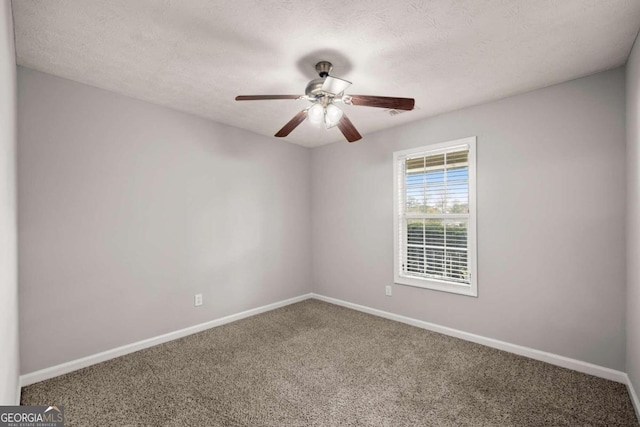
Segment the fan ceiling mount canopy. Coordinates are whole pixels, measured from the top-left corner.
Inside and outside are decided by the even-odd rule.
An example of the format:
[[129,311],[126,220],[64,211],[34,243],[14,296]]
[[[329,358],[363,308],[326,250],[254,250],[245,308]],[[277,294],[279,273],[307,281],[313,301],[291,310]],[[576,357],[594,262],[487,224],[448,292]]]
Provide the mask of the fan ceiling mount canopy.
[[351,85],[349,81],[330,75],[333,67],[329,61],[319,61],[314,68],[320,77],[310,81],[306,86],[305,95],[241,95],[234,98],[238,101],[292,99],[301,99],[308,100],[312,105],[296,114],[287,124],[274,135],[278,137],[286,137],[299,125],[307,119],[313,124],[329,129],[337,126],[348,141],[353,142],[362,138],[355,127],[336,103],[341,103],[349,105],[364,106],[400,110],[413,110],[416,101],[412,98],[405,98],[362,95],[347,95],[343,92]]

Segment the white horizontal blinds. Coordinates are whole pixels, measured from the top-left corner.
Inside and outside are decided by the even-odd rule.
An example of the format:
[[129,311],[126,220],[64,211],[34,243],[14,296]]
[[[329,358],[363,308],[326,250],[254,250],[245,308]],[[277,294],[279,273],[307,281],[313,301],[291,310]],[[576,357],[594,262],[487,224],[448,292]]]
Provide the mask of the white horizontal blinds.
[[470,284],[470,278],[468,260],[469,186],[469,150],[466,145],[445,151],[415,155],[401,159],[404,173],[404,206],[401,225],[403,238],[402,271],[403,275],[457,282],[461,284]]

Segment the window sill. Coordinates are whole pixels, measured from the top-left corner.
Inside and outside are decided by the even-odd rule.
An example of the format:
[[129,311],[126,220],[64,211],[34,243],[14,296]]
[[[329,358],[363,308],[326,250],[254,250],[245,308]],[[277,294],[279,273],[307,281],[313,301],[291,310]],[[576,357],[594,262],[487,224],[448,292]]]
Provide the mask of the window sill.
[[474,297],[478,297],[477,288],[473,282],[471,285],[456,284],[456,283],[441,281],[433,279],[422,279],[397,275],[394,279],[394,284],[416,287],[426,289],[463,295]]

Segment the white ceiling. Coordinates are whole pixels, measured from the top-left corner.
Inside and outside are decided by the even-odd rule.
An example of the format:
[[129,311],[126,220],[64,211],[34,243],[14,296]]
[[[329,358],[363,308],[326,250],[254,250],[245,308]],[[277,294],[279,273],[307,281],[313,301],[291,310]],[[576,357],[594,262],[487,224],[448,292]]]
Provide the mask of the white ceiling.
[[[416,98],[416,110],[393,116],[381,108],[345,106],[345,111],[366,141],[366,133],[542,87],[623,65],[626,61],[640,25],[640,0],[418,0],[402,1],[286,0],[276,1],[254,0],[213,1],[209,0],[13,0],[17,57],[20,65],[195,114],[270,137],[309,102],[298,100],[235,102],[234,97],[240,94],[303,94],[307,82],[316,77],[314,66],[320,59],[334,62],[333,75],[354,82],[347,93]],[[326,131],[304,122],[284,140],[309,147],[345,140],[336,128]]]

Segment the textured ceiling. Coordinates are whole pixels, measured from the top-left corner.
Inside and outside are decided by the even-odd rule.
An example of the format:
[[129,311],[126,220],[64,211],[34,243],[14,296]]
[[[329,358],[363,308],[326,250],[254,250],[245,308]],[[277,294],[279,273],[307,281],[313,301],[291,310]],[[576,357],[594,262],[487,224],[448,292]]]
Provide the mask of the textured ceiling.
[[[13,0],[17,61],[21,65],[271,136],[309,102],[296,100],[235,102],[237,94],[303,94],[307,82],[315,77],[314,64],[323,59],[334,63],[333,75],[354,82],[347,93],[416,98],[416,110],[393,116],[383,109],[348,106],[343,107],[366,141],[366,133],[580,77],[624,64],[640,25],[640,0],[422,0],[400,1],[377,0],[359,1],[240,0],[228,1],[192,0]],[[344,140],[338,129],[322,130],[305,122],[284,140],[309,147]]]

